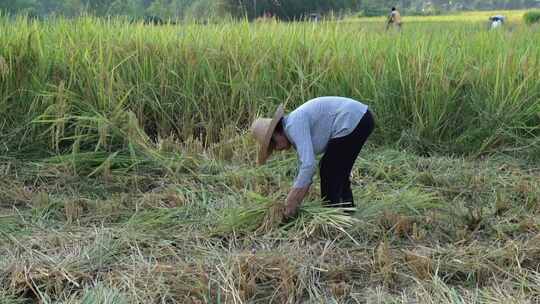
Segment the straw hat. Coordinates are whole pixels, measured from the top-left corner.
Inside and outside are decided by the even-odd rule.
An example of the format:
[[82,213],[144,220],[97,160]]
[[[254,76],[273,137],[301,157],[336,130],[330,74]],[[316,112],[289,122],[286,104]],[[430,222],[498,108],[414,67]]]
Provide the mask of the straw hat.
[[260,146],[258,154],[258,164],[261,165],[265,163],[267,159],[272,153],[274,149],[270,145],[271,138],[276,127],[279,122],[284,115],[284,107],[282,103],[277,109],[273,117],[274,118],[259,118],[254,121],[251,127],[251,133]]

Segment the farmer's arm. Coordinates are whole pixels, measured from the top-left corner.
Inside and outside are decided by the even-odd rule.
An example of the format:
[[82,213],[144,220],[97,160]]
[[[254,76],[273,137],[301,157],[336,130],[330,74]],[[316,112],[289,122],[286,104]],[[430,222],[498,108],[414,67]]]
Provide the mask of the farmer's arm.
[[394,12],[392,12],[389,16],[387,21],[386,28],[387,30],[393,22],[394,20]]
[[316,170],[316,160],[313,147],[308,120],[298,118],[286,129],[289,135],[295,144],[299,159],[299,170],[293,186],[287,197],[285,216],[294,216],[296,213],[298,208],[307,194]]

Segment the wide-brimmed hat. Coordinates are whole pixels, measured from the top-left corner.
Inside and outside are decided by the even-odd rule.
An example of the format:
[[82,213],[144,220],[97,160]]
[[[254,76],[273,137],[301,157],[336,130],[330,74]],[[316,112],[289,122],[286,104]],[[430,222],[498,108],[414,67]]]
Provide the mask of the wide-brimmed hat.
[[273,147],[270,144],[271,139],[277,125],[281,119],[284,115],[284,108],[283,104],[278,106],[273,118],[259,118],[255,120],[252,124],[251,129],[251,134],[259,144],[259,147],[257,163],[260,165],[264,164],[273,151]]

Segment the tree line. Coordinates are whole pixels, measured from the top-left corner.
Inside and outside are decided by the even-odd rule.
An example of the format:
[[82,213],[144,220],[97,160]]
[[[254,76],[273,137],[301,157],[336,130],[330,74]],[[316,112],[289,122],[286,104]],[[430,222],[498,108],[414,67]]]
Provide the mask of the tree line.
[[403,12],[411,14],[435,14],[458,10],[516,9],[535,7],[540,7],[540,0],[11,0],[0,2],[0,11],[10,14],[26,14],[36,16],[60,15],[67,16],[77,16],[85,14],[99,16],[128,16],[133,17],[156,16],[165,19],[182,19],[189,18],[202,19],[229,16],[253,19],[263,16],[270,16],[287,20],[304,18],[311,14],[325,15],[330,14],[360,14],[368,16],[382,15],[388,13],[389,7],[398,6]]

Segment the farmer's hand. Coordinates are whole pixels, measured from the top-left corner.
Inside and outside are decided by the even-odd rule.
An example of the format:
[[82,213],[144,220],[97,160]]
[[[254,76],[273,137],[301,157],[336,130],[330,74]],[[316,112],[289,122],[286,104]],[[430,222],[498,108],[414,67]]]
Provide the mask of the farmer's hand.
[[296,202],[287,202],[285,208],[284,212],[284,216],[285,220],[287,220],[295,218],[297,215],[299,207],[300,204]]
[[284,214],[285,219],[290,219],[296,217],[297,213],[298,213],[298,209],[309,190],[309,187],[306,187],[302,188],[292,188],[287,197]]

